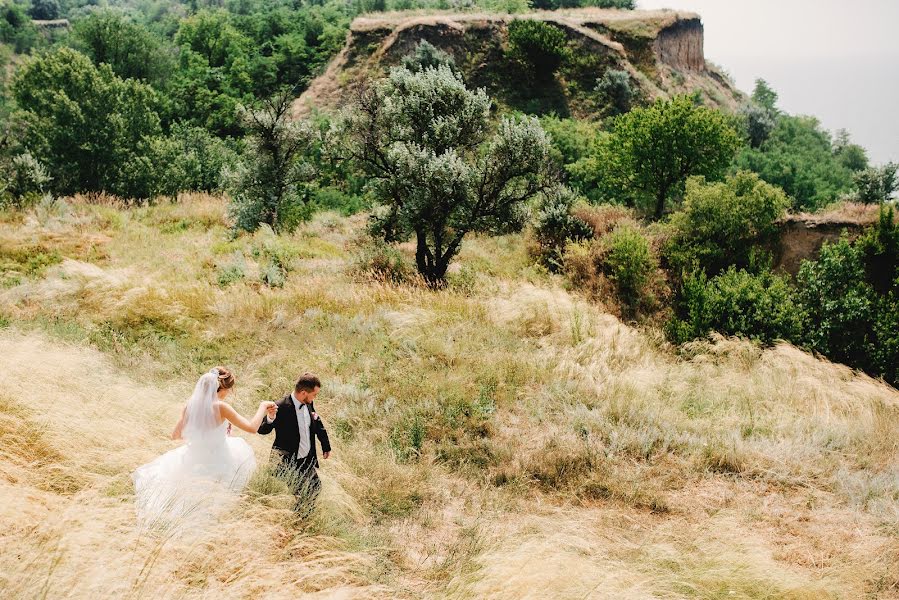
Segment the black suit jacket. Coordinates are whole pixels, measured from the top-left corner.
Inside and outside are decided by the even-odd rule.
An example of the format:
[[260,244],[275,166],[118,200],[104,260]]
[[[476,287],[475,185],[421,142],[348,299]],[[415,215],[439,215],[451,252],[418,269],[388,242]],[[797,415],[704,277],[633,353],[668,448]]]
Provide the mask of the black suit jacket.
[[[280,454],[282,463],[293,463],[299,466],[311,466],[315,468],[319,467],[315,437],[317,437],[322,447],[322,452],[330,452],[331,448],[324,424],[318,415],[310,419],[309,437],[310,441],[310,450],[308,456],[302,457],[297,455],[300,441],[299,426],[297,418],[297,411],[290,395],[277,402],[278,410],[273,422],[269,424],[265,418],[258,430],[258,434],[267,434],[274,430],[276,434],[273,446],[273,452]],[[315,411],[314,406],[311,402],[308,406],[311,418]]]

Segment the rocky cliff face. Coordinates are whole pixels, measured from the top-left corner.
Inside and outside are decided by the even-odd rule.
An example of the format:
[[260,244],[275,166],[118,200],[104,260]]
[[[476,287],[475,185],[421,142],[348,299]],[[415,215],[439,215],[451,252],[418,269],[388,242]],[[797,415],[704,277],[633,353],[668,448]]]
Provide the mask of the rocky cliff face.
[[704,30],[701,22],[698,18],[682,19],[660,31],[653,44],[653,49],[660,62],[672,67],[692,71],[704,71],[706,67],[704,55]]
[[[469,85],[485,88],[498,104],[528,112],[548,112],[585,118],[597,117],[602,111],[601,100],[594,90],[596,81],[608,69],[626,70],[631,76],[632,84],[644,101],[675,94],[699,92],[708,104],[733,109],[743,97],[724,76],[705,61],[703,50],[703,27],[698,14],[672,11],[629,11],[580,9],[567,11],[539,12],[525,15],[463,14],[413,15],[400,13],[358,18],[352,23],[345,48],[332,62],[325,73],[314,81],[296,104],[295,113],[301,116],[314,106],[332,108],[343,104],[353,88],[367,79],[384,75],[390,66],[395,65],[423,39],[452,54]],[[508,24],[515,18],[542,20],[566,32],[571,57],[553,78],[534,81],[507,57]]]
[[868,205],[847,203],[835,212],[790,215],[781,220],[779,241],[773,249],[775,269],[795,276],[804,260],[816,260],[823,244],[837,242],[843,234],[851,241],[856,240],[869,227],[877,223],[880,208],[875,205]]

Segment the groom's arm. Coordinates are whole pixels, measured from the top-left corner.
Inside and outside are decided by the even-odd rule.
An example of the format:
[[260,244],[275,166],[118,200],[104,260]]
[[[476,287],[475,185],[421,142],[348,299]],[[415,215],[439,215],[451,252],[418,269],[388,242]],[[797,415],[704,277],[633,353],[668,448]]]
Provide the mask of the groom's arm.
[[316,427],[314,428],[315,434],[318,438],[322,448],[323,458],[328,458],[328,454],[331,450],[327,431],[323,421],[317,414]]

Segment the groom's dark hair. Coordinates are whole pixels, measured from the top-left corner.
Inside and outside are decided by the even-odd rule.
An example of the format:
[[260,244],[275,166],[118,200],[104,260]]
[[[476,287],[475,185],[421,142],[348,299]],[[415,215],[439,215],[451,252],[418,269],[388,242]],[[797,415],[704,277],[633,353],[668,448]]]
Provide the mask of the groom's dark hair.
[[316,375],[306,372],[298,380],[295,386],[295,391],[303,391],[312,392],[317,387],[321,387],[321,383],[319,379]]

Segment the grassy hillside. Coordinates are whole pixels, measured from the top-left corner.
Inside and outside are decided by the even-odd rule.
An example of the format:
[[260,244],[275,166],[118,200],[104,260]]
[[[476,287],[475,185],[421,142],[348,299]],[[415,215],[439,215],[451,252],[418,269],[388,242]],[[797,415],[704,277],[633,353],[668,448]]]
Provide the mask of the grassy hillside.
[[[0,222],[0,584],[3,598],[107,597],[340,598],[537,598],[891,598],[899,595],[899,394],[889,386],[783,345],[765,350],[734,340],[692,344],[680,356],[651,334],[633,329],[563,288],[560,281],[530,266],[522,236],[472,239],[465,247],[446,290],[378,283],[355,269],[364,219],[323,213],[288,237],[265,231],[229,239],[223,198],[193,195],[179,204],[126,209],[105,201],[44,204],[27,213],[3,213]],[[306,522],[293,521],[285,488],[261,470],[234,511],[209,530],[185,537],[136,530],[130,472],[175,444],[166,438],[197,376],[216,363],[231,366],[238,377],[234,404],[246,415],[258,401],[285,394],[298,372],[313,369],[326,382],[317,405],[332,435],[335,452],[321,469],[325,490],[317,511]],[[248,438],[263,463],[271,438]]]
[[[423,39],[451,55],[468,85],[484,88],[502,112],[510,110],[588,119],[607,116],[608,100],[596,90],[597,80],[610,70],[622,70],[627,73],[637,100],[644,102],[679,94],[698,94],[708,105],[734,111],[745,98],[716,66],[706,63],[703,53],[703,30],[698,14],[675,11],[627,11],[586,8],[511,15],[502,13],[411,11],[366,14],[351,21],[345,46],[296,101],[294,113],[303,117],[317,109],[341,107],[367,79],[382,77]],[[522,67],[509,52],[509,25],[521,19],[543,22],[563,34],[565,55],[556,73],[543,73],[535,78],[534,67]]]

